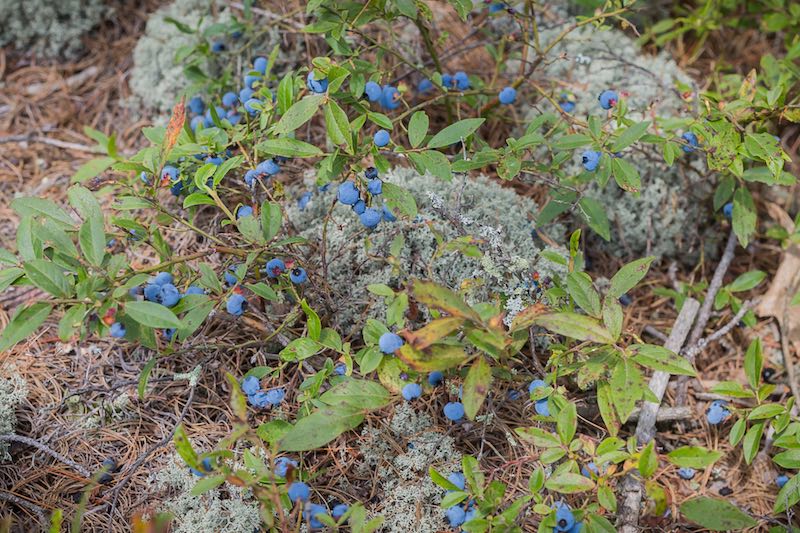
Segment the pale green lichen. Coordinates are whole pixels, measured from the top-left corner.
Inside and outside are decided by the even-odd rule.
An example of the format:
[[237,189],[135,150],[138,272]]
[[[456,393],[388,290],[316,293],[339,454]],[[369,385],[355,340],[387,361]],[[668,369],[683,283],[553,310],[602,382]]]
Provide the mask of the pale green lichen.
[[[445,491],[432,482],[428,472],[431,466],[444,475],[460,470],[461,454],[455,447],[454,440],[449,435],[436,430],[434,422],[426,413],[415,411],[410,403],[405,402],[398,405],[387,429],[364,428],[359,448],[362,459],[356,468],[357,472],[372,476],[377,475],[378,486],[381,491],[377,505],[369,510],[370,514],[385,516],[384,525],[381,531],[388,533],[432,533],[446,529],[443,510],[438,506]],[[389,444],[391,438],[401,449]]]
[[[27,383],[13,366],[7,364],[0,367],[0,434],[13,433],[15,430],[17,420],[15,411],[18,405],[26,399],[28,394],[28,390]],[[10,460],[11,458],[8,452],[8,445],[4,442],[0,440],[0,462]]]
[[[430,279],[456,290],[465,290],[468,301],[473,303],[519,297],[529,305],[536,297],[530,281],[535,270],[542,276],[561,277],[563,269],[543,258],[532,234],[532,220],[538,209],[535,202],[483,176],[474,178],[455,176],[452,183],[399,166],[381,177],[384,181],[403,187],[416,198],[419,214],[414,221],[404,217],[395,222],[383,222],[365,239],[364,228],[348,206],[336,204],[326,228],[326,290],[336,305],[335,325],[346,330],[358,325],[368,315],[377,316],[383,309],[382,299],[372,296],[365,288],[371,284],[385,284],[398,290],[413,279]],[[294,203],[287,208],[287,217],[300,234],[313,242],[321,242],[326,218],[338,187],[334,183],[326,193],[314,193],[312,202],[302,210]],[[445,244],[460,238],[472,238],[482,257],[471,257],[458,250],[443,251],[437,241],[437,234]],[[392,242],[402,236],[404,244],[393,265],[389,258]],[[320,269],[321,258],[312,258],[310,267]],[[552,233],[559,235],[564,231],[557,226]]]
[[53,58],[57,57],[74,58],[82,51],[81,37],[111,14],[113,10],[102,0],[0,0],[0,47],[12,46],[22,51],[31,52]]

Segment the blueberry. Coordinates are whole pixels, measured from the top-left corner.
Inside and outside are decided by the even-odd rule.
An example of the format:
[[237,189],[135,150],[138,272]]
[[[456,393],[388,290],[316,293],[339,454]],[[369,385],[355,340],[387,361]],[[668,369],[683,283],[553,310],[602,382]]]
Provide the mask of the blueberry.
[[200,96],[194,96],[189,100],[188,106],[191,112],[195,114],[201,114],[204,112],[205,108],[204,102]]
[[397,220],[396,216],[390,211],[386,205],[384,205],[383,208],[383,218],[388,222],[393,222]]
[[502,89],[498,96],[499,102],[504,105],[512,105],[515,101],[517,92],[514,88],[509,86]]
[[403,387],[402,391],[402,396],[406,401],[410,401],[420,397],[422,392],[422,389],[420,385],[416,383],[409,383]]
[[437,386],[441,384],[444,379],[444,374],[440,371],[432,371],[428,376],[428,383],[432,386]]
[[776,477],[775,482],[778,488],[782,489],[784,486],[789,480],[788,476],[784,474],[783,474]]
[[379,347],[382,353],[387,354],[394,354],[394,352],[404,345],[404,340],[397,334],[390,332],[385,332],[379,339]]
[[303,268],[299,267],[293,269],[290,273],[290,279],[293,283],[297,284],[301,284],[307,281],[308,277],[306,272]]
[[683,151],[687,153],[693,152],[698,145],[698,140],[696,135],[692,132],[684,132],[681,137],[689,144],[682,146]]
[[382,180],[375,178],[377,179],[372,179],[368,182],[368,186],[367,188],[369,192],[373,195],[378,195],[382,194]]
[[144,289],[144,296],[146,300],[153,302],[160,303],[160,296],[161,286],[154,284],[147,284]]
[[465,518],[465,523],[469,522],[477,517],[478,513],[478,511],[475,507],[471,507],[466,513]]
[[390,135],[388,131],[382,129],[377,131],[373,137],[374,144],[378,147],[383,147],[389,144],[390,140]]
[[248,403],[255,408],[264,409],[272,406],[267,393],[263,391],[259,391],[254,394],[247,396]]
[[616,105],[619,99],[617,92],[613,90],[604,90],[598,97],[601,107],[606,110],[610,109]]
[[562,110],[566,113],[570,113],[574,110],[576,105],[574,100],[574,96],[565,93],[561,93],[559,100],[559,105]]
[[261,79],[261,75],[245,75],[244,79],[244,83],[246,87],[252,90],[256,82],[257,82]]
[[596,170],[600,161],[601,156],[601,152],[591,150],[583,151],[582,158],[582,163],[585,170],[591,172]]
[[235,105],[238,101],[238,97],[236,93],[232,92],[228,92],[223,95],[222,100],[223,105],[227,107],[231,107]]
[[319,529],[324,527],[324,524],[316,517],[327,514],[327,510],[325,506],[319,504],[309,503],[304,510],[304,516],[308,523],[309,529]]
[[251,89],[246,87],[239,91],[239,100],[242,102],[246,102],[252,98],[252,96],[256,93]]
[[339,185],[337,192],[338,201],[346,205],[354,205],[359,199],[359,192],[355,185],[352,181],[345,181]]
[[253,62],[253,70],[257,71],[263,75],[265,74],[268,66],[268,61],[266,57],[257,57]]
[[284,272],[286,268],[284,261],[278,258],[272,258],[266,265],[266,271],[267,275],[271,278],[277,278],[280,274]]
[[678,476],[685,480],[690,480],[694,477],[696,472],[693,468],[688,467],[678,468]]
[[424,94],[432,90],[434,86],[433,85],[432,81],[430,79],[424,78],[426,79],[421,80],[419,84],[417,89],[420,94]]
[[454,87],[454,81],[452,75],[448,74],[444,74],[442,77],[442,83],[444,87],[448,89]]
[[447,519],[451,527],[455,527],[459,526],[464,523],[466,513],[462,507],[456,505],[447,509],[446,514]]
[[290,466],[296,470],[299,466],[297,462],[289,458],[285,457],[280,457],[275,460],[275,469],[274,474],[282,478],[285,478],[288,472]]
[[367,97],[370,102],[376,102],[380,100],[383,92],[382,87],[377,83],[373,81],[368,81],[365,86],[365,93]]
[[110,335],[115,338],[121,338],[125,336],[126,332],[124,325],[118,322],[114,322],[110,328]]
[[167,180],[171,181],[175,181],[179,179],[179,170],[175,167],[170,165],[166,165],[162,170],[161,175],[161,179],[163,183]]
[[446,417],[447,418],[452,421],[458,421],[463,418],[465,413],[463,405],[461,402],[448,402],[444,407],[443,412]]
[[539,415],[544,416],[550,416],[550,412],[547,398],[545,398],[535,402],[534,406],[535,410]]
[[345,375],[347,370],[346,365],[343,363],[337,363],[334,367],[334,373],[341,376]]
[[546,385],[546,383],[542,380],[538,379],[534,379],[529,385],[528,387],[528,391],[531,395],[536,389],[547,386]]
[[260,382],[258,378],[254,376],[248,376],[242,381],[241,388],[245,395],[249,396],[254,394],[260,390]]
[[730,203],[726,203],[723,207],[723,213],[726,218],[731,219],[732,219],[733,208],[733,204],[729,202]]
[[276,406],[283,402],[284,398],[285,400],[286,393],[285,389],[281,388],[277,388],[266,392],[266,399],[272,406]]
[[368,167],[365,171],[365,178],[369,180],[372,180],[377,179],[379,175],[377,169],[374,167]]
[[210,472],[214,470],[214,466],[211,458],[206,457],[202,461],[200,465],[200,470],[192,468],[189,470],[196,476],[201,477],[205,477],[206,473]]
[[239,280],[237,276],[235,275],[236,265],[231,265],[228,269],[224,274],[225,283],[229,288],[237,284]]
[[359,199],[354,205],[353,203],[352,210],[358,215],[359,215],[363,214],[366,209],[366,204],[363,200]]
[[300,197],[297,201],[298,206],[300,210],[304,210],[308,205],[311,202],[313,194],[309,191],[305,191]]
[[253,208],[250,206],[245,206],[240,206],[236,212],[236,216],[237,220],[242,218],[245,217],[249,217],[253,215]]
[[466,73],[462,71],[458,71],[453,77],[453,81],[456,87],[460,91],[464,91],[470,88],[470,82],[468,77]]
[[599,470],[594,462],[590,461],[585,466],[581,468],[581,473],[584,477],[591,478],[593,473],[595,476],[599,476]]
[[256,115],[260,110],[256,108],[261,106],[262,102],[258,99],[254,98],[250,98],[244,102],[244,108],[251,116]]
[[173,277],[170,273],[166,272],[161,272],[152,277],[148,281],[148,283],[160,286],[173,283]]
[[504,10],[506,7],[505,3],[501,2],[497,2],[492,4],[491,4],[488,9],[489,13],[496,13]]
[[279,165],[272,159],[267,160],[263,161],[257,165],[256,170],[257,172],[271,176],[278,174],[281,170]]
[[211,48],[212,52],[216,53],[220,53],[226,50],[226,46],[223,42],[219,41],[215,41],[214,43],[213,41]]
[[716,400],[711,403],[706,412],[707,421],[712,425],[718,425],[727,418],[730,414],[727,408],[727,402],[720,400]]
[[297,481],[299,482],[294,482],[289,486],[287,491],[289,498],[292,502],[296,502],[299,500],[304,502],[308,500],[310,496],[310,490],[309,486],[305,483]]
[[375,208],[369,207],[359,216],[361,223],[366,227],[370,229],[377,227],[383,217],[383,213]]
[[170,191],[172,195],[177,197],[178,195],[179,197],[182,192],[184,187],[183,182],[179,181],[175,183],[170,187]]
[[215,157],[209,156],[205,159],[205,163],[209,163],[218,166],[223,163],[223,159],[221,157],[217,156]]
[[134,286],[136,287],[131,287],[129,290],[129,295],[133,297],[142,296],[144,293],[144,288],[141,286]]
[[583,522],[576,522],[573,526],[573,527],[569,529],[568,533],[583,533],[584,529]]
[[556,524],[554,530],[560,532],[568,532],[575,524],[574,516],[568,505],[562,502],[557,502],[554,507],[555,511],[555,518]]
[[395,87],[387,85],[383,87],[382,93],[380,101],[380,105],[384,108],[389,110],[393,110],[400,106],[400,93]]
[[160,303],[167,307],[173,307],[179,302],[181,298],[181,294],[175,286],[170,283],[161,286],[160,297]]
[[624,306],[628,306],[631,305],[632,301],[631,297],[626,294],[624,294],[620,296],[618,300],[620,304]]
[[204,289],[200,287],[193,285],[192,285],[187,288],[185,295],[204,295],[205,293]]
[[171,342],[177,330],[176,328],[168,328],[161,331],[162,335],[165,339],[166,341]]
[[466,482],[464,474],[460,472],[452,472],[448,477],[448,481],[457,487],[461,490],[465,490]]
[[342,517],[349,509],[349,506],[346,504],[338,504],[332,509],[332,513],[333,518],[338,519]]
[[518,400],[523,397],[522,393],[520,391],[511,389],[507,392],[507,396],[510,401],[514,401]]
[[324,78],[320,80],[315,79],[314,72],[312,71],[308,74],[306,82],[308,89],[312,92],[320,94],[326,92],[328,88],[328,80]]
[[235,316],[240,316],[243,314],[247,304],[245,297],[240,294],[232,294],[229,298],[226,303],[226,310],[231,314]]

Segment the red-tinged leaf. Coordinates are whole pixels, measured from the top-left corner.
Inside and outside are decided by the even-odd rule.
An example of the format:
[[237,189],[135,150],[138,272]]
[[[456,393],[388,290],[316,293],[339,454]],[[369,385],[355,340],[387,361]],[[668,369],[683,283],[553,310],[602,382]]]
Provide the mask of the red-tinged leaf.
[[162,148],[162,154],[166,155],[169,153],[176,143],[184,125],[186,117],[185,106],[185,97],[181,97],[180,101],[174,106],[170,120],[167,127]]
[[410,345],[419,350],[423,350],[448,335],[457,330],[460,326],[464,324],[465,320],[460,317],[446,317],[433,320],[422,328],[416,331],[405,331],[401,332],[402,335]]
[[418,350],[413,347],[409,344],[404,344],[396,353],[400,360],[416,371],[421,372],[429,372],[437,370],[442,371],[458,366],[468,359],[468,355],[464,351],[463,347],[456,345],[450,345],[444,344],[431,346],[424,351]]
[[432,282],[417,280],[412,284],[412,294],[417,301],[429,306],[446,312],[451,315],[460,317],[480,323],[480,317],[458,294],[447,288]]
[[542,304],[535,304],[520,312],[515,316],[511,327],[512,331],[516,331],[529,328],[533,325],[536,318],[547,311],[547,307]]
[[483,357],[478,357],[470,369],[466,377],[463,387],[463,403],[466,415],[470,420],[474,420],[489,391],[492,380],[491,369]]

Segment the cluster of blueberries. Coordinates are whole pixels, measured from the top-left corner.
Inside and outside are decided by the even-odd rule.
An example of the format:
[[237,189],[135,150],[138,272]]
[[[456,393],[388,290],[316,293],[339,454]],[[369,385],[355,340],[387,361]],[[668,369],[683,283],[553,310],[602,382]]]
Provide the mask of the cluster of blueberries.
[[[297,481],[289,485],[287,493],[289,498],[293,504],[302,503],[304,506],[303,511],[303,515],[310,529],[318,529],[326,527],[317,517],[328,514],[327,508],[323,505],[310,502],[310,488],[305,482]],[[331,516],[337,521],[350,509],[347,504],[342,503],[335,505],[331,511]],[[276,474],[280,474],[276,464]],[[293,465],[296,467],[297,463],[292,461]],[[284,467],[284,477],[286,470]]]
[[285,399],[286,393],[285,388],[280,388],[264,391],[261,388],[260,380],[254,376],[249,376],[241,383],[241,388],[247,397],[248,403],[252,406],[258,408],[276,407]]
[[[148,279],[147,283],[143,286],[132,287],[128,293],[135,298],[143,297],[145,300],[159,304],[169,308],[173,307],[178,304],[184,296],[192,294],[205,294],[203,289],[195,285],[189,286],[183,295],[174,284],[173,276],[167,272],[160,272]],[[125,337],[126,329],[122,323],[118,322],[114,322],[110,328],[110,336],[117,338]],[[172,328],[163,330],[163,335],[167,340],[171,340],[175,333],[175,329]]]
[[361,223],[366,227],[370,229],[376,228],[382,219],[391,222],[396,220],[395,216],[384,203],[380,209],[374,206],[375,201],[382,194],[383,188],[383,182],[378,176],[378,171],[373,167],[369,167],[365,172],[364,176],[367,181],[367,189],[372,206],[367,206],[367,202],[361,198],[361,193],[354,182],[350,180],[344,181],[338,186],[337,195],[338,201],[346,205],[350,205],[354,213],[358,216]]
[[[458,527],[465,523],[470,521],[477,517],[478,511],[474,504],[474,500],[468,500],[466,507],[457,504],[447,509],[445,515],[451,527]],[[447,479],[461,491],[465,490],[466,484],[465,475],[461,472],[454,472],[449,475]],[[454,492],[448,489],[447,493]],[[466,533],[463,529],[461,533]]]
[[[226,302],[226,310],[231,314],[235,316],[241,316],[244,312],[248,304],[244,295],[239,292],[234,291]],[[269,278],[276,279],[287,270],[287,265],[281,258],[274,258],[267,262],[264,271]],[[303,268],[298,266],[293,268],[289,272],[289,278],[291,282],[298,285],[305,283],[308,279],[307,271]],[[233,265],[225,275],[225,283],[230,287],[235,286],[239,280],[231,271],[237,269]]]
[[557,502],[554,506],[555,512],[556,510],[555,517],[556,524],[553,529],[553,533],[579,533],[583,531],[583,523],[576,521],[574,515],[569,507],[570,506],[563,502]]

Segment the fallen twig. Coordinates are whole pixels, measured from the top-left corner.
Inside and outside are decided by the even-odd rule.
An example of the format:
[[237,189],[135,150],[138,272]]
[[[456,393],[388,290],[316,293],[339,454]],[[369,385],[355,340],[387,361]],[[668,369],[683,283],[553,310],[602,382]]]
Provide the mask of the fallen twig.
[[25,508],[31,511],[36,515],[40,522],[40,524],[44,529],[48,521],[46,517],[45,510],[42,508],[9,492],[0,492],[0,500],[4,500]]
[[34,439],[19,435],[8,433],[10,434],[0,434],[0,440],[13,442],[17,442],[32,446],[49,455],[55,459],[71,467],[80,474],[86,478],[90,478],[91,474],[86,468],[62,455],[46,445]]

